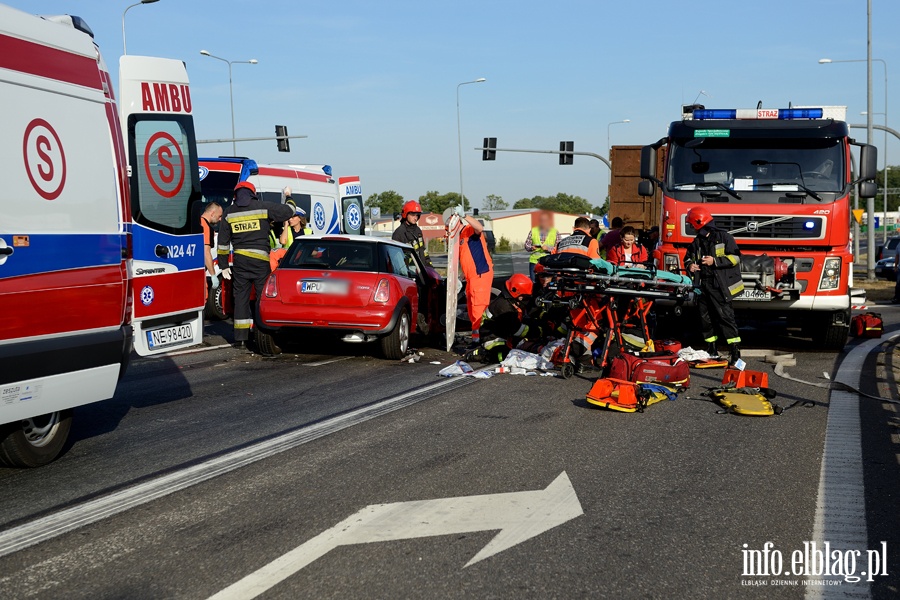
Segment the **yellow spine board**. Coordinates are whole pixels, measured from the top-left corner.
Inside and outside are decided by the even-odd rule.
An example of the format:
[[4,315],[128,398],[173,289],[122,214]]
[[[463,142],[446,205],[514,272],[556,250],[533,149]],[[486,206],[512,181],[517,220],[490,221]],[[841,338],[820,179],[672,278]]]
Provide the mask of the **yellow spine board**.
[[771,416],[775,414],[773,405],[761,394],[750,394],[735,392],[718,392],[713,394],[714,399],[725,408],[736,414],[751,416]]

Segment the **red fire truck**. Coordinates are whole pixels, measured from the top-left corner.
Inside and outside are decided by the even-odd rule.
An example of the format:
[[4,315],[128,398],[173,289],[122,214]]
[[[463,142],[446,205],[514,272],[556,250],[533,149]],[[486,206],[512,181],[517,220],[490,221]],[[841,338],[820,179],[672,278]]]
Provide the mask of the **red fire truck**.
[[[734,300],[737,312],[754,311],[756,317],[788,320],[789,324],[802,326],[823,348],[838,349],[845,345],[849,326],[852,274],[850,190],[857,185],[862,199],[875,195],[876,148],[850,139],[844,107],[769,109],[709,109],[696,105],[685,107],[682,120],[671,123],[666,137],[642,149],[639,194],[650,198],[659,186],[661,193],[659,267],[675,272],[681,268],[686,248],[697,233],[686,221],[687,210],[700,203],[708,205],[718,227],[731,232],[741,248],[744,291]],[[858,173],[854,174],[851,146],[859,146],[860,163]],[[665,150],[664,173],[656,173],[659,149]]]

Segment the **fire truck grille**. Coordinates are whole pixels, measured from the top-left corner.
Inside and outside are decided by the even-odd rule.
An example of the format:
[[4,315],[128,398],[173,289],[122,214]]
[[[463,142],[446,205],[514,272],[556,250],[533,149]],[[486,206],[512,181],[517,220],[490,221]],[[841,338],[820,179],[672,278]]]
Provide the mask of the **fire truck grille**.
[[[823,217],[796,216],[781,220],[786,216],[770,215],[715,215],[715,223],[718,228],[730,232],[737,239],[821,239],[823,233],[824,221]],[[685,222],[685,233],[690,236],[696,235],[696,230]]]

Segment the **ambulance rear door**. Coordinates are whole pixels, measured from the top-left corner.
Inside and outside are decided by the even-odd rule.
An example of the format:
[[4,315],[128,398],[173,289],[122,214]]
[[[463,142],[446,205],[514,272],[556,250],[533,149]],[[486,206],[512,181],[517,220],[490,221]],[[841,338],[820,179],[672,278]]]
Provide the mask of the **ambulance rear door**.
[[357,176],[340,177],[338,181],[340,196],[340,202],[342,213],[342,232],[348,234],[364,234],[365,229],[364,208],[362,192],[359,177]]
[[131,197],[133,246],[133,274],[135,350],[144,357],[201,343],[203,335],[202,311],[205,304],[205,277],[202,234],[198,233],[194,205],[202,200],[189,83],[184,63],[178,60],[124,55],[120,60],[120,87],[122,123],[128,149]]

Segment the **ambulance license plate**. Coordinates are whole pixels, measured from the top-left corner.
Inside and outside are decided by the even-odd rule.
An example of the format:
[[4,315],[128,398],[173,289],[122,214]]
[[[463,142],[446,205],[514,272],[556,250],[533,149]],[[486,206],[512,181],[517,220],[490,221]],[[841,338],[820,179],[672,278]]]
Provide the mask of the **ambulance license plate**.
[[177,326],[157,329],[145,332],[150,350],[193,342],[193,329],[191,324]]
[[739,301],[770,301],[772,298],[771,292],[767,291],[753,290],[747,290],[745,289],[733,299]]

